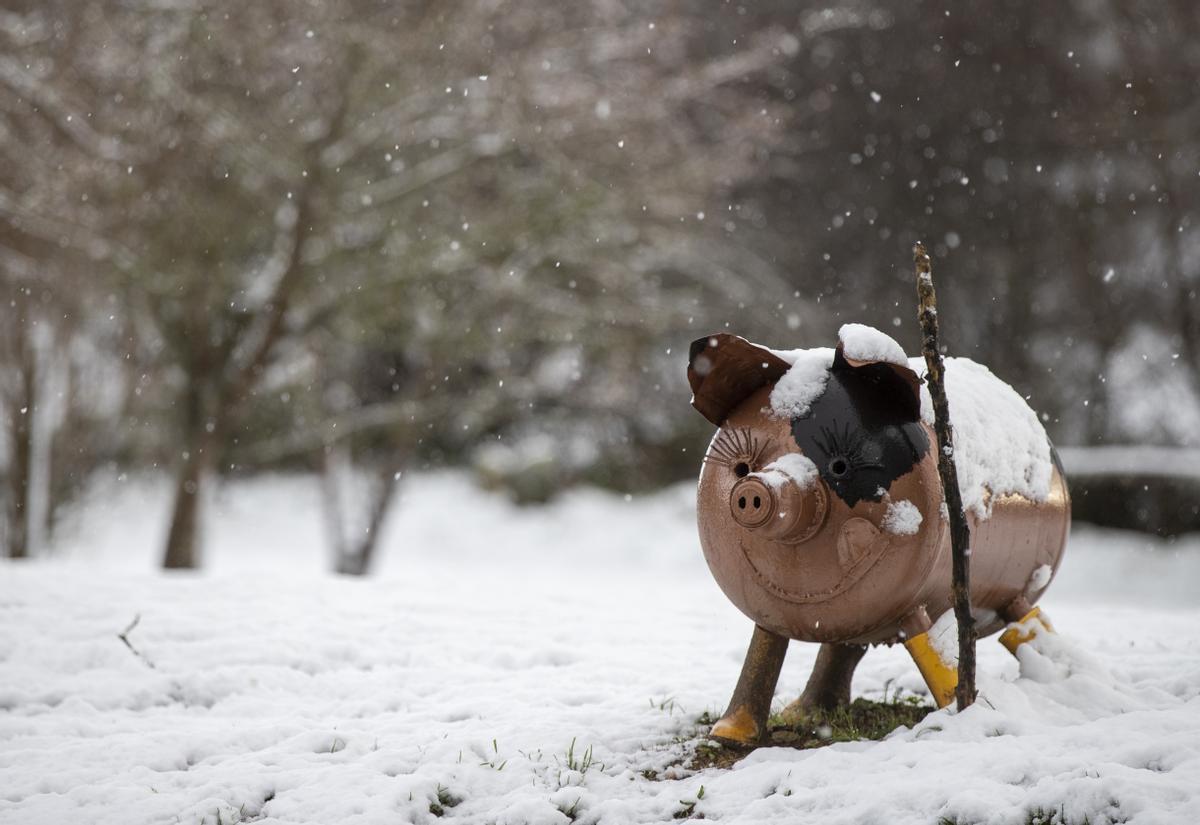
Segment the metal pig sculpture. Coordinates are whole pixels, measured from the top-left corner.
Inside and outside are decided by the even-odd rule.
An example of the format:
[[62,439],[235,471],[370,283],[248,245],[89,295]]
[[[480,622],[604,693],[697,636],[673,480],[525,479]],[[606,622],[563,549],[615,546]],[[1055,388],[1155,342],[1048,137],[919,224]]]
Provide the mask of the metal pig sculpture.
[[[714,738],[750,745],[764,738],[770,705],[789,639],[821,643],[815,668],[801,697],[785,710],[785,715],[848,703],[852,673],[869,644],[905,643],[940,708],[952,700],[957,679],[957,630],[951,608],[949,528],[938,470],[930,400],[919,376],[925,362],[907,358],[893,339],[867,326],[844,325],[836,349],[774,351],[724,333],[700,339],[691,345],[688,373],[695,408],[719,428],[706,454],[698,485],[698,523],[705,559],[724,594],[756,624],[743,669],[728,709],[711,731]],[[971,530],[971,598],[980,638],[1010,625],[1000,639],[1011,650],[1051,626],[1034,606],[1061,562],[1070,519],[1069,500],[1061,468],[1036,414],[1012,388],[969,359],[948,358],[946,376],[960,486]]]

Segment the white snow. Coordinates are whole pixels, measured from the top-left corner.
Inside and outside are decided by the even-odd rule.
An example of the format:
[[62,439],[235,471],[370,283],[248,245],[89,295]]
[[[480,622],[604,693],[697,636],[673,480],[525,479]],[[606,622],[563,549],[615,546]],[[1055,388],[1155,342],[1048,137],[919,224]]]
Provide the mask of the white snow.
[[1059,448],[1058,452],[1068,476],[1101,475],[1138,475],[1192,478],[1200,477],[1200,449],[1179,447],[1160,447],[1144,445],[1107,445],[1103,446]]
[[1096,365],[1104,374],[1103,390],[1112,425],[1120,439],[1136,443],[1184,445],[1193,448],[1200,447],[1200,384],[1196,381],[1193,359],[1180,357],[1180,346],[1175,329],[1170,326],[1161,329],[1144,322],[1131,324],[1116,343],[1116,348],[1106,362]]
[[959,646],[957,622],[953,610],[944,611],[933,624],[928,633],[930,645],[946,665],[957,668],[959,659]]
[[873,327],[856,323],[848,323],[841,327],[838,334],[843,348],[843,354],[847,359],[863,362],[883,362],[908,368],[908,358],[899,344],[889,336]]
[[800,453],[785,453],[763,468],[760,472],[755,474],[774,489],[779,489],[789,481],[793,482],[801,489],[805,489],[813,483],[819,476],[819,472],[814,463],[806,456]]
[[1035,568],[1028,581],[1025,590],[1026,596],[1032,596],[1038,593],[1042,590],[1049,584],[1052,574],[1052,569],[1049,565],[1043,564]]
[[[988,518],[993,499],[1008,494],[1019,494],[1036,501],[1044,501],[1049,495],[1052,467],[1049,442],[1037,415],[1011,386],[994,376],[986,367],[966,358],[945,358],[945,377],[950,416],[954,433],[955,462],[964,509],[975,512],[979,518]],[[926,423],[933,425],[934,414],[927,384],[921,387],[921,416]],[[909,366],[920,374],[924,374],[925,362],[920,358],[912,358]]]
[[890,503],[883,519],[882,526],[888,532],[899,535],[913,535],[918,532],[923,519],[921,512],[910,500],[900,500]]
[[[519,508],[452,475],[407,476],[395,518],[383,532],[379,575],[362,581],[327,576],[315,481],[299,477],[225,486],[209,511],[207,569],[197,574],[163,574],[154,568],[168,503],[166,484],[134,480],[91,493],[51,560],[0,564],[0,823],[148,823],[556,823],[617,823],[670,822],[688,800],[708,820],[726,823],[787,822],[1024,825],[1039,808],[1071,823],[1123,821],[1135,825],[1196,822],[1200,805],[1200,537],[1168,544],[1144,535],[1087,529],[1078,532],[1043,605],[1062,635],[1040,638],[1015,661],[991,638],[979,642],[981,701],[962,715],[942,710],[880,742],[843,743],[816,750],[760,749],[728,769],[694,773],[673,765],[694,747],[701,712],[720,713],[735,683],[752,625],[717,591],[697,546],[691,484],[634,500],[587,491],[571,493],[549,508]],[[925,691],[902,646],[870,650],[855,676],[855,695]],[[793,644],[775,700],[779,708],[801,691],[818,648]],[[142,618],[128,638],[153,669],[116,639],[137,614]]]
[[807,415],[813,402],[817,400],[824,391],[829,379],[829,370],[833,362],[834,349],[828,348],[815,348],[807,350],[795,350],[776,353],[793,365],[777,382],[770,395],[770,406],[773,414],[782,418],[794,418]]

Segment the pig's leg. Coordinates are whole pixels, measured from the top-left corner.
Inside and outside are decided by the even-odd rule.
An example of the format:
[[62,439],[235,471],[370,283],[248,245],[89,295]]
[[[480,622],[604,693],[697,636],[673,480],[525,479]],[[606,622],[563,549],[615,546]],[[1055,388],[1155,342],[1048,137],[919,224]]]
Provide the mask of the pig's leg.
[[725,713],[713,726],[710,736],[729,743],[747,746],[758,744],[766,735],[766,725],[773,696],[790,639],[756,625],[735,690]]
[[855,668],[867,650],[866,645],[840,644],[825,643],[820,646],[814,667],[804,690],[800,697],[785,708],[781,714],[784,720],[790,724],[798,722],[814,710],[827,711],[850,703],[851,683]]
[[998,640],[1015,656],[1020,645],[1031,640],[1042,633],[1055,631],[1048,618],[1039,607],[1032,606],[1024,596],[1019,596],[1001,610],[1001,615],[1010,625],[1001,633]]
[[901,628],[905,639],[904,644],[918,668],[939,708],[944,708],[954,701],[958,678],[957,665],[943,659],[937,648],[932,644],[929,635],[932,624],[923,605],[901,621]]

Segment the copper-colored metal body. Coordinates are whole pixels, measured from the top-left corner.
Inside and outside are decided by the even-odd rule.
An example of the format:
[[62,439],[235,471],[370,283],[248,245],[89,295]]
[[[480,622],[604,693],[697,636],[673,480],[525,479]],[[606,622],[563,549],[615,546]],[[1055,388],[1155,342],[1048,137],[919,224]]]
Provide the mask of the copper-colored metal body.
[[[698,521],[702,549],[713,576],[729,599],[762,630],[778,637],[834,645],[862,645],[903,641],[910,633],[928,630],[928,616],[936,618],[951,608],[950,541],[936,461],[936,439],[931,427],[916,420],[929,447],[873,500],[840,494],[822,478],[771,483],[762,471],[787,453],[803,453],[793,432],[793,421],[773,414],[769,394],[789,365],[769,351],[732,336],[720,335],[694,343],[689,371],[697,409],[721,427],[705,459],[698,486]],[[1056,461],[1047,498],[1039,502],[1013,494],[990,500],[990,516],[984,520],[968,512],[971,532],[971,597],[980,638],[1025,615],[1044,588],[1028,592],[1033,572],[1044,565],[1057,572],[1071,519],[1065,481]],[[884,519],[893,503],[908,501],[920,512],[920,525],[903,530],[888,530]],[[834,668],[838,687],[811,683],[805,694],[842,695],[858,657],[844,653],[848,666]],[[896,404],[913,405],[916,376],[902,368],[882,365],[900,375]],[[777,663],[751,662],[756,648],[752,644],[747,669],[778,673]],[[774,679],[768,686],[758,682],[757,706],[774,693]],[[760,643],[759,658],[787,649]],[[740,684],[730,711],[752,691]],[[841,361],[843,369],[861,367],[861,363]],[[922,435],[912,428],[910,441],[919,442]],[[723,736],[720,722],[713,735]],[[731,741],[749,741],[730,734]]]
[[[932,450],[906,474],[895,480],[882,501],[859,501],[852,507],[828,491],[820,479],[805,493],[790,482],[777,492],[752,476],[740,478],[724,463],[705,461],[698,488],[698,514],[702,551],[715,578],[730,600],[761,627],[796,640],[860,644],[899,641],[901,620],[921,604],[934,618],[949,608],[950,554],[948,522],[941,517],[942,491]],[[1044,564],[1056,570],[1062,556],[1069,519],[1064,478],[1055,467],[1048,501],[1036,503],[1020,496],[1005,496],[991,503],[991,516],[983,521],[969,513],[972,555],[972,601],[981,637],[999,630],[1005,623],[1000,611],[1022,593],[1035,569]],[[784,453],[797,451],[788,421],[767,414],[769,387],[753,392],[728,418],[723,428],[753,430],[766,446],[761,459],[763,467]],[[881,527],[891,501],[911,501],[922,515],[920,529],[910,535],[891,533]],[[763,502],[755,511],[767,527],[750,524],[733,512],[741,497]],[[790,523],[795,513],[805,528],[792,540],[777,535],[776,525]],[[825,513],[816,531],[810,510]],[[779,510],[790,511],[786,520],[776,517]],[[807,506],[786,503],[803,499]]]

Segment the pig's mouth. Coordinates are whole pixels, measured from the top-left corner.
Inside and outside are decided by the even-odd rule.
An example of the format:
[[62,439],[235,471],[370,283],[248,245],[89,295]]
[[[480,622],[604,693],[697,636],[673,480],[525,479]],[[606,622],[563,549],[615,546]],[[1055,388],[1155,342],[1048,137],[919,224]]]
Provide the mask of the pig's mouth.
[[[818,603],[836,597],[854,585],[880,560],[891,545],[890,533],[880,531],[864,518],[852,518],[843,523],[839,529],[835,552],[805,552],[805,548],[775,543],[748,547],[745,541],[738,542],[743,555],[758,582],[764,589],[785,600],[796,603]],[[796,587],[800,583],[810,585],[806,590]]]

